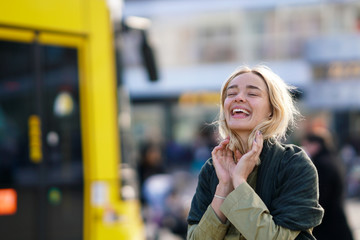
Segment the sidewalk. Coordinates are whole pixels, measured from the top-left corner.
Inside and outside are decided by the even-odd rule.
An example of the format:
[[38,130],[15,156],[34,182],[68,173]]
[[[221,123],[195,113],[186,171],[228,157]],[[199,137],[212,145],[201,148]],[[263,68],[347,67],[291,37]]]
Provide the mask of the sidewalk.
[[347,199],[345,203],[345,207],[349,223],[353,231],[354,240],[360,240],[360,199]]

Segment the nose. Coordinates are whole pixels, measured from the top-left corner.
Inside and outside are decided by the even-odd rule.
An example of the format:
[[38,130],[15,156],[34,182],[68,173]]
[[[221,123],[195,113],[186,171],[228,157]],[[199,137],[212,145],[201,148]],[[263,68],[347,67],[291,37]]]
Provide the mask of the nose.
[[244,93],[239,92],[236,96],[235,99],[236,102],[245,102],[246,100]]

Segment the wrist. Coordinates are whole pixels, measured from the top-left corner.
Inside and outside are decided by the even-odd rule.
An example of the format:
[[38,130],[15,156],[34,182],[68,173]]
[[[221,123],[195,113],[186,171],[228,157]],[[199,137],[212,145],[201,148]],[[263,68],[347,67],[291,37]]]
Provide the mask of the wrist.
[[215,194],[220,196],[225,197],[231,192],[235,189],[234,188],[232,184],[233,183],[227,184],[219,183],[216,188],[216,190]]
[[242,178],[234,178],[233,180],[233,184],[234,188],[236,188],[243,183],[246,182],[246,179]]

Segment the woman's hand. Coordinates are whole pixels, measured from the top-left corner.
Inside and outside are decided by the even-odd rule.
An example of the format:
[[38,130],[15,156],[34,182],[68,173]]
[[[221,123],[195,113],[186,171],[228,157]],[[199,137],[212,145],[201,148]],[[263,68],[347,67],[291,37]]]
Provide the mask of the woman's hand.
[[211,206],[218,217],[221,221],[221,222],[225,223],[227,218],[220,210],[220,207],[223,202],[225,197],[234,189],[231,177],[231,171],[235,166],[235,164],[232,151],[227,148],[229,142],[229,138],[226,138],[217,146],[213,149],[212,154],[212,158],[213,162],[219,182],[216,189],[215,195],[221,197],[214,197]]
[[258,131],[250,151],[243,155],[242,156],[238,150],[236,150],[235,154],[235,158],[239,160],[238,161],[236,165],[231,172],[231,177],[233,185],[234,189],[235,188],[247,180],[248,177],[253,170],[256,165],[257,165],[259,157],[263,147],[263,136],[260,131]]
[[222,196],[224,196],[228,194],[234,189],[233,187],[231,175],[232,169],[234,169],[236,164],[235,164],[232,151],[227,148],[227,146],[229,142],[229,138],[226,138],[217,146],[213,149],[212,154],[213,163],[216,171],[217,176],[219,180],[219,185],[217,186],[221,188],[222,189],[218,189],[220,194],[221,191]]

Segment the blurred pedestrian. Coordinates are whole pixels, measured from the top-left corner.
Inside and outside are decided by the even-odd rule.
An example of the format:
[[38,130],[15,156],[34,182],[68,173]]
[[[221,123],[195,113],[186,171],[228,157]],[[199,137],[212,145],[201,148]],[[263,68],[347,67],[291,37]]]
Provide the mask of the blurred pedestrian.
[[211,152],[213,148],[217,145],[215,136],[214,129],[207,124],[203,124],[199,126],[197,134],[193,143],[192,150],[193,148],[193,157],[190,170],[194,175],[198,175],[203,165],[211,156]]
[[314,239],[311,229],[320,224],[324,211],[318,203],[318,177],[315,167],[304,151],[298,146],[280,143],[288,128],[293,123],[298,112],[295,107],[290,92],[290,87],[285,84],[282,79],[265,66],[259,66],[254,68],[243,67],[235,71],[226,81],[221,90],[221,96],[219,120],[219,132],[223,139],[212,151],[212,158],[205,163],[199,175],[197,189],[193,198],[188,220],[188,239]]
[[319,240],[337,239],[348,240],[352,240],[353,238],[351,230],[348,224],[347,218],[344,209],[344,201],[345,191],[344,187],[345,175],[345,170],[343,164],[337,156],[336,149],[332,138],[330,132],[325,129],[315,129],[314,131],[307,134],[304,138],[302,143],[303,147],[314,163],[317,169],[319,177],[319,188],[320,196],[319,201],[325,212],[321,225],[315,228],[313,232],[314,236]]
[[[166,173],[164,164],[163,155],[162,149],[160,144],[149,141],[143,143],[140,148],[140,159],[138,167],[138,172],[140,180],[140,186],[141,192],[143,192],[143,187],[146,180],[153,175],[162,174]],[[141,194],[141,199],[144,205],[145,204],[146,204],[143,194]]]

